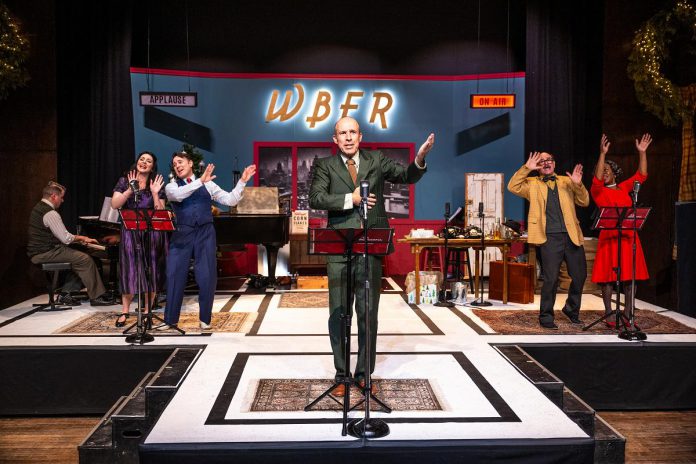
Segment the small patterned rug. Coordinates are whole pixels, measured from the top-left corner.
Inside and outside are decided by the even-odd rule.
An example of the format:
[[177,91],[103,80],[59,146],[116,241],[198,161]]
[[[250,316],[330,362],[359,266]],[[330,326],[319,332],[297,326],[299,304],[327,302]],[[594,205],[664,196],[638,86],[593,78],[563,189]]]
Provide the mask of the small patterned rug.
[[292,292],[282,294],[278,306],[280,308],[329,308],[329,297],[328,292]]
[[[115,327],[115,323],[121,312],[95,312],[57,330],[55,334],[121,334],[126,327],[119,328]],[[212,328],[204,332],[245,332],[253,325],[254,314],[243,312],[225,312],[223,313],[213,313],[211,324]],[[178,326],[187,333],[194,333],[203,332],[200,328],[199,321],[199,316],[197,312],[181,312]],[[132,313],[126,325],[134,324],[138,318]],[[154,333],[179,333],[172,329],[167,330],[155,330]],[[153,321],[153,325],[157,325],[159,321]],[[163,313],[157,315],[163,318]]]
[[[306,405],[317,398],[333,384],[333,380],[327,379],[260,379],[251,408],[253,412],[303,411]],[[372,379],[378,390],[376,397],[394,410],[403,411],[414,411],[443,410],[427,379]],[[329,395],[316,404],[313,410],[342,410],[341,403],[336,401]],[[352,387],[350,393],[351,407],[363,399],[362,395],[356,387]],[[380,410],[379,404],[373,402],[374,410]]]
[[[571,324],[567,317],[559,311],[555,311],[555,321],[559,328],[558,330],[551,330],[540,327],[538,318],[539,314],[537,310],[494,310],[472,309],[473,313],[491,327],[496,333],[505,334],[615,334],[616,330],[601,322],[586,331],[582,331],[582,326]],[[667,317],[652,311],[637,309],[635,315],[635,323],[645,334],[695,334],[696,330]],[[603,316],[604,310],[589,310],[580,312],[580,318],[586,326]]]

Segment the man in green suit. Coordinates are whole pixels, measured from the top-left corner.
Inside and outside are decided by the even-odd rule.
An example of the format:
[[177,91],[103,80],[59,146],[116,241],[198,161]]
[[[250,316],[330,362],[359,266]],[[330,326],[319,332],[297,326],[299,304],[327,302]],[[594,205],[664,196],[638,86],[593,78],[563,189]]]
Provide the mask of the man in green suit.
[[[359,183],[362,179],[369,181],[368,214],[368,227],[388,228],[389,224],[385,209],[383,192],[385,180],[394,183],[416,183],[426,171],[425,157],[434,144],[434,134],[430,134],[419,150],[414,162],[407,167],[400,165],[378,151],[359,150],[362,135],[357,121],[349,117],[343,117],[336,123],[333,138],[339,149],[338,155],[315,161],[313,178],[309,196],[310,208],[328,210],[328,225],[337,228],[362,228],[359,209],[361,199]],[[365,277],[363,256],[353,257],[352,275],[347,277],[347,262],[344,256],[327,256],[330,314],[328,324],[337,382],[351,376],[349,366],[345,366],[341,322],[347,299],[347,279],[351,279],[353,291],[350,302],[354,301],[358,320],[358,358],[354,379],[364,386],[365,364]],[[370,364],[372,373],[375,367],[376,352],[377,318],[382,274],[381,257],[369,256],[370,316]],[[339,396],[343,395],[344,387],[342,383],[332,394]]]

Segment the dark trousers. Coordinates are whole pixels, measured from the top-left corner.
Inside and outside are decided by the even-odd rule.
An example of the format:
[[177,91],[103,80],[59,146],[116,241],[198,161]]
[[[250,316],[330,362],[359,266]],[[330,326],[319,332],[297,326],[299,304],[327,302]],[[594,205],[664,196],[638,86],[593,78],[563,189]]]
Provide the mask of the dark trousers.
[[[365,374],[365,346],[366,342],[365,307],[365,279],[364,260],[362,256],[358,256],[353,259],[351,271],[352,276],[347,276],[347,265],[345,261],[339,262],[327,262],[327,271],[329,279],[329,298],[330,314],[328,324],[330,339],[336,372],[336,377],[350,375],[350,366],[345,366],[344,353],[344,344],[342,326],[342,316],[345,311],[347,296],[346,280],[351,279],[353,292],[350,299],[351,313],[354,301],[358,330],[358,358],[355,370],[355,379],[362,379]],[[369,300],[370,310],[370,373],[374,372],[376,359],[376,346],[378,323],[378,310],[381,288],[382,262],[380,257],[368,256],[369,270],[370,296]]]
[[547,235],[547,241],[538,247],[541,254],[543,283],[541,291],[541,299],[539,319],[541,323],[551,323],[554,319],[554,307],[558,285],[558,278],[561,264],[564,259],[571,281],[566,302],[564,308],[568,314],[578,316],[580,308],[583,288],[587,273],[584,247],[575,245],[567,233],[552,233]]
[[165,311],[165,322],[172,325],[178,323],[187,279],[190,259],[194,258],[194,275],[199,288],[199,301],[200,321],[210,324],[211,320],[213,300],[217,282],[216,261],[216,235],[213,223],[195,226],[179,225],[177,230],[171,235],[169,253],[167,259],[167,303]]

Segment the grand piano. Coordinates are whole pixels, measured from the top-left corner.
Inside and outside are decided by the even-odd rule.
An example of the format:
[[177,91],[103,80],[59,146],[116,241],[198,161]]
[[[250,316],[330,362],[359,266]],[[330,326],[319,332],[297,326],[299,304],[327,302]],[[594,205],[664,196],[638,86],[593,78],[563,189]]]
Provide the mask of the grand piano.
[[214,225],[216,232],[218,246],[253,244],[261,244],[265,246],[267,251],[267,261],[270,281],[274,281],[278,250],[289,242],[290,216],[284,213],[272,214],[264,214],[252,213],[236,214],[222,213],[214,217]]
[[109,270],[108,275],[103,275],[104,280],[109,293],[113,298],[117,294],[118,284],[118,274],[119,246],[121,225],[117,223],[101,220],[97,217],[87,216],[78,217],[77,229],[77,233],[95,239],[99,241],[99,245],[82,245],[81,248],[92,256],[96,258],[101,265],[101,260],[108,260],[109,264]]

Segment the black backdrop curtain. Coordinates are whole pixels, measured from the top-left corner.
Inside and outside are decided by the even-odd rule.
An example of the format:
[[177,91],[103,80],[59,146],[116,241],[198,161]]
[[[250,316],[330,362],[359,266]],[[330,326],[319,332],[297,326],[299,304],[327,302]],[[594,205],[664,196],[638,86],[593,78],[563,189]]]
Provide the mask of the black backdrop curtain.
[[58,69],[57,113],[58,119],[58,180],[68,188],[62,215],[69,229],[74,231],[77,215],[99,215],[104,196],[110,196],[119,176],[134,160],[134,135],[130,84],[131,30],[133,4],[132,0],[108,1],[101,2],[79,1],[58,1],[56,8]]
[[[529,0],[527,5],[526,47],[525,130],[525,160],[530,151],[546,151],[554,154],[557,160],[556,173],[564,174],[580,162],[584,168],[584,183],[589,189],[593,168],[596,161],[601,133],[603,10],[603,2],[599,0],[567,2],[559,2],[555,0]],[[590,219],[593,207],[577,209],[579,219],[586,235],[590,232]]]

